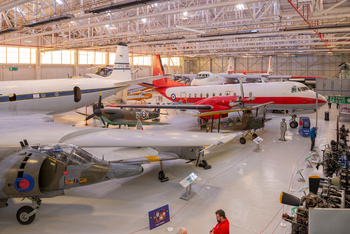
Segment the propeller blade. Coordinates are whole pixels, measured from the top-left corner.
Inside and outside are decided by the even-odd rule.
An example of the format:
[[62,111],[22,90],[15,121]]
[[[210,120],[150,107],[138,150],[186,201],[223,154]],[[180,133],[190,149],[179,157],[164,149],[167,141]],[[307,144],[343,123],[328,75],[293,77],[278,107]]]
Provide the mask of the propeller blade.
[[282,192],[280,196],[280,203],[287,205],[294,206],[298,206],[302,205],[302,204],[301,200],[297,197],[293,195],[286,193]]
[[97,110],[98,109],[100,109],[102,104],[102,94],[100,93],[98,104]]
[[313,194],[317,194],[318,189],[320,184],[321,178],[321,177],[315,175],[311,175],[310,177],[309,175],[309,191],[313,193]]
[[100,118],[103,123],[103,124],[106,128],[106,124],[103,118]]
[[242,81],[242,79],[240,76],[240,87],[242,100],[244,97],[244,93]]
[[94,113],[90,115],[84,120],[86,121],[96,116],[95,115]]

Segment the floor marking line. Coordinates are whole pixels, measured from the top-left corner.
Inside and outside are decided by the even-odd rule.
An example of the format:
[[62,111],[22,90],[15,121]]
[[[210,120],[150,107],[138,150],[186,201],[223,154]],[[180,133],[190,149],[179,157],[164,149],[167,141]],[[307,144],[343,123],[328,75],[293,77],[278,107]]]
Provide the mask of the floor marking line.
[[[194,195],[173,215],[170,218],[170,223],[172,219],[181,211],[191,202],[193,198],[195,198],[200,191],[204,188],[204,186],[208,184],[210,180],[211,180],[225,173],[230,170],[236,166],[244,160],[248,158],[256,152],[253,151],[250,153],[235,164],[228,168],[222,172],[206,180],[206,181]],[[146,229],[150,227],[148,225],[147,227],[140,229],[136,231],[129,233],[132,234],[133,234]],[[277,133],[276,135],[272,137],[267,141],[266,140],[266,144],[268,143],[278,135]]]

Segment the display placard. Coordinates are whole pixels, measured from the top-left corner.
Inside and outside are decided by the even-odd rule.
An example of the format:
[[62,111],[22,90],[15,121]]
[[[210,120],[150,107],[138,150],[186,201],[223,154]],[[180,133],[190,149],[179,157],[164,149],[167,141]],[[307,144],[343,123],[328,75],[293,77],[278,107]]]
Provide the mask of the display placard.
[[149,222],[150,230],[151,230],[164,224],[170,221],[169,205],[168,204],[166,205],[156,209],[149,212]]
[[190,175],[183,179],[180,183],[184,188],[188,187],[192,182],[193,184],[193,180],[194,182],[198,177],[195,173],[191,173]]

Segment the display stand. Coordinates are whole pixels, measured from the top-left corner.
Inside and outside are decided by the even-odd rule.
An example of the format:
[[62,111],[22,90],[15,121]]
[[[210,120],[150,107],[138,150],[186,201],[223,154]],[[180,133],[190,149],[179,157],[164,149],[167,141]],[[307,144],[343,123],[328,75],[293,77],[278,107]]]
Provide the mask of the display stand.
[[186,187],[186,192],[179,198],[187,201],[192,198],[192,196],[196,193],[192,192],[192,184],[198,177],[195,173],[191,173],[190,175],[183,179],[180,183],[185,189]]
[[303,176],[301,172],[304,170],[302,169],[296,172],[298,173],[295,174],[300,174],[301,178],[298,179],[298,182],[305,182],[305,178]]
[[305,191],[309,188],[307,187],[302,189],[298,192],[304,192],[305,197],[307,195]]
[[256,152],[259,152],[263,149],[260,147],[260,143],[264,140],[262,138],[258,136],[259,137],[257,137],[252,141],[254,142],[258,145],[257,146],[255,150],[252,151]]
[[310,156],[308,157],[304,160],[308,162],[307,167],[308,168],[313,168],[313,167],[310,161],[311,157]]

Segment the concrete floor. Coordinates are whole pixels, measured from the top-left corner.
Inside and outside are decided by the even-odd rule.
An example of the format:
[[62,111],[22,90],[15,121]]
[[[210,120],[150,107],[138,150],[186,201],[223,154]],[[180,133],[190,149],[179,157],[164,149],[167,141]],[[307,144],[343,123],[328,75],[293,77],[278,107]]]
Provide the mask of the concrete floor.
[[[279,200],[282,191],[301,197],[303,193],[299,191],[308,186],[308,182],[298,182],[299,175],[295,173],[300,169],[304,169],[303,174],[305,178],[312,174],[322,175],[322,170],[318,171],[314,168],[306,168],[305,158],[309,157],[310,139],[299,135],[296,129],[288,129],[286,142],[279,141],[279,124],[284,116],[289,121],[288,115],[267,113],[273,119],[266,123],[265,129],[257,132],[263,139],[260,152],[254,152],[256,144],[249,139],[245,145],[240,145],[238,136],[228,144],[210,151],[206,156],[208,161],[212,166],[211,170],[195,169],[193,163],[187,163],[182,160],[164,163],[166,173],[169,178],[169,182],[161,183],[157,180],[159,164],[145,165],[145,171],[142,175],[130,178],[110,181],[85,187],[77,188],[66,191],[66,196],[44,199],[35,221],[30,226],[22,226],[17,223],[15,216],[18,208],[29,202],[18,199],[11,200],[9,207],[0,210],[0,233],[121,233],[136,233],[140,234],[153,233],[177,233],[177,229],[182,226],[187,228],[190,234],[208,233],[216,224],[215,213],[216,209],[224,209],[229,220],[231,233],[239,234],[262,233],[290,233],[290,224],[285,227],[281,226],[281,215],[285,212],[290,213],[291,207],[280,205]],[[190,111],[169,111],[169,115],[163,115],[161,120],[172,124],[168,126],[145,126],[145,130],[152,128],[156,129],[161,128],[191,130],[196,130],[196,120]],[[324,144],[335,138],[336,119],[337,111],[334,104],[331,110],[330,121],[324,121],[324,111],[328,111],[328,106],[322,107],[319,112],[319,129],[316,144],[322,149]],[[171,222],[150,231],[149,229],[148,212],[169,203]],[[190,201],[184,201],[179,198],[186,190],[178,183],[184,178],[194,171],[200,178],[193,183],[192,190],[197,193]],[[70,113],[54,117],[57,122],[69,124],[82,125],[84,117]],[[309,117],[315,126],[315,114],[301,115]],[[350,127],[350,121],[342,117],[341,122]],[[167,231],[170,226],[174,231]]]

